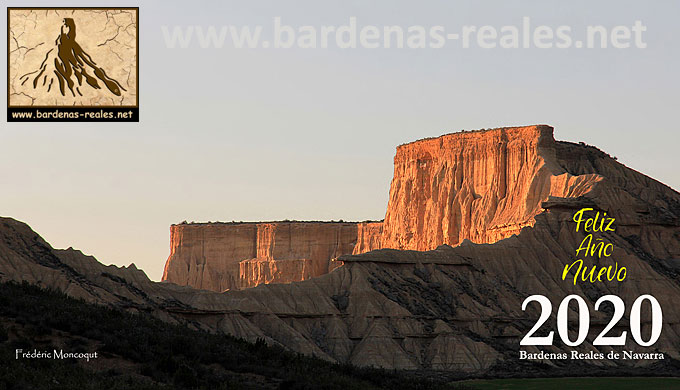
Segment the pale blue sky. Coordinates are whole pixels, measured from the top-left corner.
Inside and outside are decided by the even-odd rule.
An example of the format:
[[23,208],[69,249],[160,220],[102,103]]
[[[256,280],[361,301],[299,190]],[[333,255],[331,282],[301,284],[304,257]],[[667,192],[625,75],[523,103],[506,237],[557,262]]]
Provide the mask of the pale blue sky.
[[[542,123],[554,125],[556,139],[588,142],[619,158],[620,162],[679,189],[678,124],[680,55],[679,1],[632,2],[612,1],[499,1],[367,2],[363,1],[310,1],[140,2],[140,124],[3,124],[0,130],[0,214],[27,222],[55,247],[74,246],[108,264],[126,265],[133,261],[153,279],[159,279],[169,251],[169,225],[183,220],[208,221],[300,219],[380,219],[384,216],[396,144],[459,130]],[[581,27],[589,24],[611,26],[642,20],[648,29],[644,36],[648,49],[517,50],[448,48],[417,50],[308,50],[166,49],[161,25],[271,25],[274,15],[293,25],[345,24],[352,15],[362,24],[441,25],[455,29],[463,25],[518,25],[524,15],[541,24]],[[7,1],[7,6],[25,6],[22,1]],[[3,16],[1,30],[6,42],[6,21]],[[93,4],[75,1],[73,6]]]

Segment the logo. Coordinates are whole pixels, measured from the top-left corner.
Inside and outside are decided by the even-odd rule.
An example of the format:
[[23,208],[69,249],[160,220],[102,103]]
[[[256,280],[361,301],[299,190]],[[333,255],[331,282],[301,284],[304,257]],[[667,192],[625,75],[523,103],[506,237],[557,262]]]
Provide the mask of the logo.
[[138,93],[139,75],[138,57],[139,39],[138,8],[8,8],[8,121],[139,121]]

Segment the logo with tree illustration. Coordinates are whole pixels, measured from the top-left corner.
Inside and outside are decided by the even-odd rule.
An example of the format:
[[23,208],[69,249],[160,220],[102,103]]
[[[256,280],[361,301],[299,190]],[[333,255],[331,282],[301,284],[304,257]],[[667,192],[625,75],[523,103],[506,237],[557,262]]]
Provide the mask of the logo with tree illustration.
[[134,8],[42,9],[13,8],[8,10],[8,106],[40,106],[44,107],[65,106],[110,107],[138,106],[138,10]]

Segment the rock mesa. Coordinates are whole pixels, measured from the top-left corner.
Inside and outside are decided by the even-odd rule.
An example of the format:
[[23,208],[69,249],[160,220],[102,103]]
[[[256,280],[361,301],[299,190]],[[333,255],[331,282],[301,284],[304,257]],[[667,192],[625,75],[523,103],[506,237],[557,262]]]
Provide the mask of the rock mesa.
[[287,222],[232,224],[184,224],[171,226],[171,250],[162,280],[217,291],[250,287],[263,283],[287,283],[325,274],[341,264],[331,261],[342,255],[363,253],[380,248],[430,250],[444,244],[454,246],[466,239],[478,243],[492,243],[520,232],[522,228],[534,225],[534,217],[542,211],[541,203],[551,197],[577,197],[589,191],[601,178],[597,175],[583,175],[576,177],[565,172],[554,162],[557,151],[550,126],[529,126],[455,133],[399,145],[394,158],[394,171],[384,223],[378,222],[352,224],[332,223],[293,223]]
[[264,283],[288,283],[326,274],[339,265],[331,261],[342,255],[352,254],[358,247],[365,251],[377,249],[375,240],[366,236],[378,223],[310,222],[285,222],[262,223],[203,223],[179,224],[171,226],[171,252],[166,264],[162,280],[214,291],[236,290]]

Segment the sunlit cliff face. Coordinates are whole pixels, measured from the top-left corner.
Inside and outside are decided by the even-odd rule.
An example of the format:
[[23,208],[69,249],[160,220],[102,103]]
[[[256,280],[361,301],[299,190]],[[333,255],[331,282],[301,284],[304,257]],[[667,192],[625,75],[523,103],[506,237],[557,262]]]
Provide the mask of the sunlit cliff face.
[[556,163],[553,130],[550,126],[529,126],[475,132],[457,133],[410,143],[398,147],[385,222],[349,224],[296,224],[292,223],[260,224],[180,224],[171,227],[171,251],[164,270],[163,279],[179,284],[218,291],[251,287],[262,283],[288,283],[318,276],[331,271],[342,262],[332,261],[337,255],[358,254],[381,248],[421,250],[431,250],[443,244],[455,246],[466,240],[479,243],[493,243],[516,234],[535,223],[534,217],[543,211],[542,203],[550,197],[578,197],[590,191],[602,178],[597,174],[571,175]]

